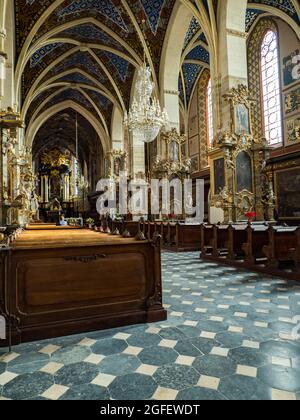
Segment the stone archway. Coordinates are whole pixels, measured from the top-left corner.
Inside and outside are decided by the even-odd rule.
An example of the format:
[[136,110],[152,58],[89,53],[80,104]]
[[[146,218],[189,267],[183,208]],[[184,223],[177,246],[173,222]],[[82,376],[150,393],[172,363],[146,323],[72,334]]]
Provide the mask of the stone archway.
[[165,40],[160,67],[160,77],[161,97],[162,105],[166,108],[171,119],[170,123],[172,128],[176,128],[179,132],[180,128],[179,96],[178,95],[178,79],[181,68],[181,60],[185,37],[191,21],[193,17],[193,12],[181,2],[177,2],[174,9]]
[[101,142],[104,154],[110,150],[110,144],[109,139],[103,128],[99,124],[98,120],[92,115],[88,111],[78,104],[72,101],[68,100],[60,103],[48,109],[40,115],[32,122],[29,125],[25,137],[25,145],[31,149],[35,137],[40,127],[50,118],[54,115],[63,110],[69,108],[73,109],[79,113],[85,118],[86,118],[95,130],[98,135]]
[[5,0],[2,0],[0,7],[0,104],[0,108],[16,107],[18,100],[15,96],[14,71],[15,65],[15,34],[14,9],[13,2]]

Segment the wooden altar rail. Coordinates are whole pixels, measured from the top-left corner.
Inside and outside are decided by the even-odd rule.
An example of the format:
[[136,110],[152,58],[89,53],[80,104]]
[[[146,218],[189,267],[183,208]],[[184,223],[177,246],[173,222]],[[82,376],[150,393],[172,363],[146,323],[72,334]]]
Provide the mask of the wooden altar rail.
[[259,271],[266,273],[298,280],[300,279],[300,227],[291,227],[271,226],[263,225],[201,225],[201,257],[214,260],[223,263]]

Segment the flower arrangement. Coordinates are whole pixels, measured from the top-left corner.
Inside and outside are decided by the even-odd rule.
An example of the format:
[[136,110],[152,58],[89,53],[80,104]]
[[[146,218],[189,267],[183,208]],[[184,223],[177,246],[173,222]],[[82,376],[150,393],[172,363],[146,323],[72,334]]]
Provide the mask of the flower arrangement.
[[173,213],[168,215],[169,220],[176,220],[176,215]]
[[70,226],[76,226],[76,218],[69,218],[67,221]]
[[92,228],[92,226],[93,226],[95,222],[94,219],[90,218],[89,218],[87,219],[86,220],[86,224],[90,227],[88,228]]
[[247,212],[245,215],[247,218],[249,223],[253,222],[256,216],[257,216],[256,212],[250,211],[251,212]]

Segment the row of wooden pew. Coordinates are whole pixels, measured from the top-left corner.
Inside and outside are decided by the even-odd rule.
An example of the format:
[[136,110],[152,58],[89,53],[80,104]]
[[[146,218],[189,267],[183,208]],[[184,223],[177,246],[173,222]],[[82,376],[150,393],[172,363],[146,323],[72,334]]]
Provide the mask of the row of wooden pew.
[[300,276],[300,227],[277,226],[266,223],[236,224],[228,225],[193,224],[186,224],[178,222],[154,222],[143,221],[139,222],[125,222],[118,225],[120,234],[135,236],[141,232],[146,239],[153,240],[155,236],[159,235],[162,249],[176,252],[201,251],[201,258],[209,259],[230,265],[253,269],[270,274],[279,275],[298,280]]
[[271,226],[263,224],[251,225],[207,225],[203,224],[201,227],[201,257],[213,259],[232,264],[241,264],[247,267],[264,269],[270,273],[274,272],[280,269],[285,270],[295,273],[299,276],[300,270],[300,227]]
[[176,252],[199,251],[201,244],[201,235],[200,224],[188,224],[176,222],[145,222],[145,221],[141,223],[141,229],[147,239],[152,240],[155,235],[159,234],[161,237],[161,245],[164,249]]
[[188,224],[173,222],[154,222],[142,221],[140,222],[113,222],[112,226],[112,230],[118,229],[121,235],[125,234],[134,237],[140,232],[142,232],[145,238],[152,241],[155,236],[159,235],[161,239],[161,247],[164,249],[176,252],[199,251],[201,246],[201,235],[200,224]]

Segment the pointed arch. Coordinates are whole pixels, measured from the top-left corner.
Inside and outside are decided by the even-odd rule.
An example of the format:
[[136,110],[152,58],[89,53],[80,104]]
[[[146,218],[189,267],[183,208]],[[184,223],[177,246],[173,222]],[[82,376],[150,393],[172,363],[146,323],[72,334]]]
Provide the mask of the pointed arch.
[[71,100],[67,100],[53,106],[46,110],[34,120],[31,120],[26,132],[25,137],[25,144],[31,149],[35,137],[38,131],[44,123],[54,115],[68,108],[71,108],[82,115],[93,127],[98,135],[102,145],[104,153],[107,153],[110,149],[110,142],[109,138],[100,124],[99,126],[99,121],[87,110],[83,107],[75,102]]

